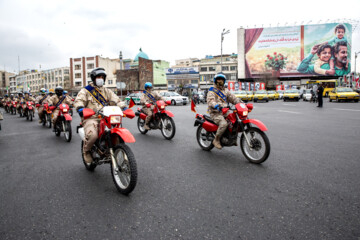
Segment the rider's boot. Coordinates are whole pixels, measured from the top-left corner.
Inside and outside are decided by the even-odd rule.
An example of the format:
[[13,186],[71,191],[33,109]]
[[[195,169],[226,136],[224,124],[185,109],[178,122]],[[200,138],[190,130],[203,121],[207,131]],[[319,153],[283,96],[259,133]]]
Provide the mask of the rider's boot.
[[42,122],[42,120],[40,118],[38,122],[39,122],[40,125]]
[[92,159],[91,152],[89,151],[85,152],[83,154],[84,161],[88,164],[91,164],[93,161],[93,157]]
[[212,143],[213,143],[214,146],[219,149],[222,149],[222,146],[220,142],[220,137],[222,136],[215,136],[215,138]]
[[145,123],[144,128],[146,130],[150,130],[151,129],[148,124],[149,123]]

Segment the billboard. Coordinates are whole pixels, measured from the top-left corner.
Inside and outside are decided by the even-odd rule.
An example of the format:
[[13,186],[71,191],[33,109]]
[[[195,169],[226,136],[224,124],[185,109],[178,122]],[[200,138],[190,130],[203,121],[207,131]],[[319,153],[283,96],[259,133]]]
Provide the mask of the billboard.
[[284,27],[267,28],[245,29],[245,74],[246,78],[258,78],[264,75],[271,75],[276,78],[283,77],[289,78],[293,77],[330,76],[342,76],[351,72],[351,67],[350,63],[352,40],[352,26],[347,23],[327,23],[329,24],[307,25]]

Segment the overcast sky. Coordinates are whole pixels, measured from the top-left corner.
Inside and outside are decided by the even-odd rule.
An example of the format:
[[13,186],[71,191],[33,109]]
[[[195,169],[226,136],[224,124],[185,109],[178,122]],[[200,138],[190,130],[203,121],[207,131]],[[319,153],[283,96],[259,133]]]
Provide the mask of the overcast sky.
[[[325,1],[304,0],[296,2],[287,0],[273,1],[242,1],[237,0],[205,1],[184,0],[180,1],[144,0],[125,1],[119,0],[115,1],[107,0],[98,1],[90,0],[83,1],[69,0],[0,0],[0,69],[13,72],[18,70],[18,56],[20,56],[20,70],[27,69],[46,69],[69,66],[69,58],[76,57],[100,55],[104,57],[117,58],[121,49],[125,58],[134,58],[138,52],[140,47],[152,59],[159,59],[168,61],[174,65],[175,59],[190,58],[202,58],[206,55],[220,55],[220,35],[223,28],[230,29],[230,34],[226,35],[223,44],[223,53],[237,53],[237,37],[236,32],[238,27],[262,27],[292,25],[307,24],[312,20],[311,24],[339,19],[351,19],[360,20],[360,0],[335,1],[331,0]],[[360,51],[360,25],[353,34],[353,53]],[[360,56],[356,64],[360,65]]]

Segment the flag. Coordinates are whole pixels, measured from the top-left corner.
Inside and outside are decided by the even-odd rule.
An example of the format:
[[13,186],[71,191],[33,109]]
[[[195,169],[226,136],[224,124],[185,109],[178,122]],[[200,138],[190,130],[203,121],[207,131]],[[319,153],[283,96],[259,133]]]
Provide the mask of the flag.
[[195,112],[196,114],[196,106],[194,102],[195,101],[191,101],[191,111]]
[[135,104],[135,103],[132,98],[130,98],[129,107],[127,108],[132,108]]

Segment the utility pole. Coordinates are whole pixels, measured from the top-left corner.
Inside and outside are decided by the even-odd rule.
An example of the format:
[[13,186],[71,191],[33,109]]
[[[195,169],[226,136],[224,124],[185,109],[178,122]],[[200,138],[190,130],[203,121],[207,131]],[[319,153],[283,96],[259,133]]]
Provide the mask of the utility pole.
[[221,34],[221,73],[222,71],[222,61],[223,63],[222,56],[222,46],[224,38],[224,35],[228,34],[229,32],[230,34],[230,30],[225,30],[225,28],[224,28]]
[[[121,50],[119,55],[120,65],[120,70],[122,70],[122,63],[123,55],[122,57],[122,52]],[[121,101],[122,99],[122,83],[120,78],[120,83],[121,97]]]

